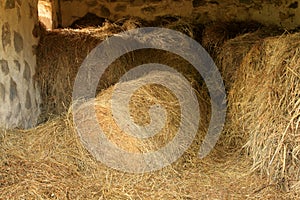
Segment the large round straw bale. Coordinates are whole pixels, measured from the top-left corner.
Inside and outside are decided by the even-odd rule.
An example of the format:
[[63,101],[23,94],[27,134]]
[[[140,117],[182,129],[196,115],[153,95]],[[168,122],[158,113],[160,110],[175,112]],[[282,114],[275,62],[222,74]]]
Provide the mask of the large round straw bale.
[[[223,133],[219,141],[225,146],[223,147],[231,151],[235,151],[240,149],[248,140],[248,135],[240,130],[240,121],[236,120],[233,120],[233,118],[237,118],[236,115],[241,112],[236,106],[236,102],[239,101],[235,94],[236,93],[232,88],[234,84],[236,88],[236,82],[241,79],[240,74],[238,74],[239,70],[244,67],[243,64],[245,58],[246,60],[248,55],[252,48],[261,43],[267,37],[271,34],[275,34],[277,31],[270,31],[274,29],[268,28],[264,28],[253,32],[244,34],[228,40],[223,43],[220,47],[215,61],[222,75],[225,86],[227,91],[228,105],[227,103],[228,108],[227,119]],[[247,83],[240,82],[239,88],[244,86],[242,85]]]
[[92,49],[95,47],[108,36],[121,31],[121,29],[115,26],[107,24],[100,28],[91,28],[78,30],[66,29],[60,29],[47,32],[42,36],[38,47],[37,62],[38,65],[36,74],[36,78],[39,83],[42,99],[41,110],[42,108],[41,122],[48,118],[52,114],[59,114],[66,111],[70,105],[74,81],[79,68],[82,62]]
[[[148,74],[140,78],[119,83],[115,86],[110,87],[99,94],[94,101],[90,101],[81,105],[78,109],[74,110],[76,112],[75,117],[79,122],[80,126],[84,123],[90,125],[90,120],[92,116],[85,114],[91,103],[95,104],[96,115],[102,130],[108,139],[121,148],[129,152],[140,153],[146,153],[152,151],[156,151],[164,146],[174,139],[175,135],[184,130],[184,134],[189,135],[194,132],[195,134],[199,133],[198,139],[203,137],[208,126],[210,114],[210,103],[206,101],[208,97],[207,91],[203,89],[201,94],[193,89],[189,82],[184,81],[178,76],[173,76],[170,72],[158,71],[153,71]],[[158,126],[158,124],[163,123],[162,126],[155,135],[145,139],[140,139],[124,132],[114,117],[115,115],[124,116],[121,120],[125,117],[130,119],[133,123],[133,129],[143,130],[139,128],[147,125]],[[127,106],[131,115],[128,116],[124,110],[119,106],[113,113],[112,106],[112,98],[117,105],[126,105],[126,100],[117,96],[113,96],[116,87],[121,87],[126,84],[126,88],[142,84],[145,79],[148,80],[164,80],[163,82],[172,85],[173,90],[162,84],[155,83],[151,84],[145,84],[130,94],[130,90],[118,91],[131,96]],[[149,110],[153,105],[158,105],[165,110],[165,117],[162,115],[155,116],[152,120]],[[193,123],[193,119],[197,119],[197,115],[200,111],[200,118],[193,124],[185,124],[182,122]],[[195,102],[189,105],[192,99],[188,95],[194,93]],[[184,99],[181,103],[175,94],[180,94]],[[92,133],[93,128],[86,137],[94,137],[96,133]],[[191,106],[196,102],[197,107]],[[96,148],[90,148],[91,151],[98,149]],[[187,117],[187,121],[182,118]],[[92,152],[94,155],[98,152]],[[184,105],[185,109],[181,109]],[[175,88],[176,93],[173,92]],[[83,135],[83,141],[85,136]]]
[[[80,29],[61,29],[49,31],[42,35],[38,48],[37,61],[38,65],[36,77],[41,88],[42,103],[41,108],[42,110],[41,121],[45,121],[51,115],[57,115],[67,110],[70,105],[74,81],[79,68],[84,60],[91,50],[108,37],[114,34],[131,29],[149,25],[149,24],[136,18],[130,18],[121,20],[115,23],[104,22],[102,27],[92,27]],[[173,67],[177,65],[177,70],[188,76],[193,80],[200,81],[199,74],[192,69],[187,61],[186,62],[178,56],[163,51],[147,49],[133,52],[123,55],[112,64],[108,68],[101,78],[98,91],[106,88],[117,82],[121,75],[130,69],[143,63],[155,62],[169,65]],[[185,28],[188,24],[181,21],[176,24],[181,27],[183,23]],[[192,35],[193,29],[186,29]]]
[[280,36],[267,38],[253,47],[243,60],[241,67],[237,71],[236,79],[232,86],[229,97],[232,102],[232,121],[240,128],[234,128],[235,130],[249,138],[245,146],[249,151],[253,160],[253,169],[258,170],[263,174],[268,175],[271,180],[279,183],[284,189],[299,188],[300,182],[299,176],[300,172],[300,113],[300,53],[300,33],[290,35],[288,34]]

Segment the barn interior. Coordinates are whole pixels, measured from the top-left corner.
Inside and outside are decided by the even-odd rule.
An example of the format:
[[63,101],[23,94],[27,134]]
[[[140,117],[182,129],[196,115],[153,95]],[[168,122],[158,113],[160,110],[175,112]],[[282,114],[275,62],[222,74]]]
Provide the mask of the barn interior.
[[[260,199],[300,199],[300,28],[300,10],[297,0],[279,0],[273,1],[251,0],[162,0],[40,0],[36,2],[39,21],[37,33],[39,42],[36,48],[36,66],[34,79],[37,83],[41,99],[40,108],[37,125],[28,129],[18,127],[0,130],[0,199],[7,199]],[[153,27],[170,29],[191,38],[203,47],[213,60],[222,77],[227,98],[226,121],[216,144],[205,158],[199,158],[198,152],[208,130],[212,114],[212,103],[207,83],[191,63],[174,53],[159,49],[149,48],[132,51],[120,56],[105,70],[97,86],[97,92],[94,99],[96,117],[107,138],[126,151],[133,153],[145,153],[159,150],[175,137],[182,118],[179,101],[171,90],[162,85],[150,84],[139,88],[132,96],[129,104],[130,116],[135,123],[145,125],[152,123],[148,108],[158,103],[166,109],[167,117],[165,126],[158,134],[146,140],[141,140],[128,135],[118,127],[111,108],[113,92],[122,76],[139,65],[150,63],[160,63],[171,67],[184,76],[191,86],[196,96],[199,108],[190,112],[200,112],[199,126],[194,139],[180,158],[159,170],[142,173],[131,173],[109,167],[98,159],[93,150],[88,148],[76,131],[74,114],[73,103],[74,84],[80,68],[93,50],[100,44],[115,35],[145,27]],[[146,75],[152,79],[160,77],[163,73],[158,72]],[[88,122],[87,116],[80,114],[80,123]],[[132,85],[137,85],[139,79],[126,81]],[[186,89],[182,85],[177,86],[178,91]]]

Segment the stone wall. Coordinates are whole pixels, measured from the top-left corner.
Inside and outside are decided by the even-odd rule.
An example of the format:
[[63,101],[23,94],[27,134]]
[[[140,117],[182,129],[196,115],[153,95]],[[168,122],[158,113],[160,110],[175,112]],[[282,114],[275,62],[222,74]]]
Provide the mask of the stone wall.
[[36,61],[36,48],[38,43],[39,27],[38,29],[37,0],[2,0],[0,4],[0,78],[0,128],[13,128],[15,127],[28,128],[36,125],[39,112],[40,97],[37,86],[33,78],[35,73]]
[[44,24],[47,29],[51,29],[53,28],[52,7],[52,3],[48,0],[39,0],[38,3],[38,10],[39,20]]
[[265,24],[275,24],[289,29],[294,28],[300,25],[300,9],[298,0],[224,0],[141,0],[60,0],[61,20],[61,25],[65,27],[70,25],[74,21],[83,16],[88,12],[96,14],[100,17],[108,18],[112,20],[116,20],[128,15],[140,17],[149,20],[153,20],[156,16],[167,15],[178,15],[186,17],[191,17],[203,23],[211,21],[222,20],[255,20]]
[[59,14],[60,7],[59,0],[38,0],[38,10],[39,20],[45,25],[47,29],[52,29],[58,27],[58,21],[60,18],[60,12]]

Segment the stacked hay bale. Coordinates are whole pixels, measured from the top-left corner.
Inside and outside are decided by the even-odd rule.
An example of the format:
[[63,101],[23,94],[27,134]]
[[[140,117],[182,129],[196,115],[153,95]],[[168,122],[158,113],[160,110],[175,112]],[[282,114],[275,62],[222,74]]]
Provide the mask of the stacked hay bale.
[[114,24],[106,23],[103,27],[99,28],[75,29],[77,30],[67,29],[48,31],[42,35],[38,48],[37,61],[38,66],[36,74],[36,78],[41,88],[42,103],[41,108],[42,110],[41,121],[45,121],[50,115],[56,115],[66,111],[70,105],[73,85],[78,70],[82,62],[92,49],[107,37],[122,30],[120,26],[115,26]]
[[241,112],[235,108],[236,99],[231,96],[233,84],[235,80],[239,78],[237,74],[238,69],[242,67],[242,63],[244,58],[255,45],[261,43],[264,38],[281,33],[281,31],[273,27],[262,27],[261,25],[254,22],[225,22],[223,23],[216,23],[206,26],[203,32],[202,44],[214,59],[216,64],[219,69],[223,79],[228,97],[228,105],[227,119],[223,133],[220,138],[219,143],[222,147],[228,151],[228,153],[241,150],[243,146],[248,140],[248,135],[240,131],[240,122],[232,119],[236,117],[236,113]]
[[[66,111],[70,105],[74,81],[79,68],[91,50],[108,37],[124,31],[140,27],[149,26],[152,24],[157,24],[157,22],[145,22],[137,18],[121,19],[117,23],[104,22],[103,26],[95,27],[88,27],[80,29],[60,29],[51,31],[43,32],[37,52],[37,60],[38,66],[36,76],[41,88],[42,102],[41,108],[42,108],[41,122],[47,120],[50,116],[59,114]],[[169,55],[168,52],[151,50],[145,51],[141,50],[123,55],[113,63],[110,66],[101,78],[99,85],[98,92],[116,83],[123,74],[130,69],[140,64],[158,61],[158,63],[164,63],[178,66],[187,63],[179,60],[179,56],[173,55]],[[170,22],[162,25],[193,35],[193,27],[187,26],[187,22],[182,20],[174,22]],[[188,67],[179,67],[179,71],[189,76],[190,80],[195,79],[199,79],[197,75],[194,75],[195,71],[191,71]]]
[[300,181],[299,148],[300,144],[299,139],[300,135],[299,124],[299,108],[300,110],[299,99],[299,47],[300,41],[299,34],[282,34],[282,31],[273,27],[264,27],[253,32],[240,35],[234,38],[230,39],[229,33],[232,31],[219,24],[218,26],[209,27],[204,31],[203,44],[212,55],[222,74],[228,94],[228,109],[226,126],[222,135],[219,141],[224,148],[230,151],[234,151],[242,149],[244,154],[247,149],[253,160],[253,170],[262,172],[261,174],[268,176],[271,183],[275,183],[285,190],[293,189],[295,191],[299,190]]
[[232,39],[236,38],[238,36],[249,33],[252,33],[263,28],[263,25],[259,24],[258,22],[252,21],[241,22],[237,21],[225,21],[223,22],[214,22],[210,24],[207,24],[204,29],[202,34],[201,43],[203,46],[213,58],[217,60],[218,54],[223,51],[221,50],[227,48],[223,47],[224,43],[229,40]]
[[241,66],[236,73],[236,79],[233,83],[230,92],[229,98],[232,102],[232,108],[231,112],[235,114],[232,120],[239,124],[239,129],[235,128],[232,129],[244,134],[249,137],[245,146],[249,151],[253,160],[253,169],[258,170],[264,174],[269,176],[271,180],[281,184],[284,189],[295,188],[299,188],[300,156],[299,150],[300,146],[300,97],[300,58],[299,54],[300,44],[300,34],[290,34],[274,37],[270,37],[255,45],[244,58]]
[[218,66],[223,78],[224,83],[227,91],[228,102],[227,107],[228,105],[227,122],[223,133],[221,136],[221,140],[227,146],[228,150],[233,151],[241,148],[248,140],[248,134],[244,133],[241,129],[240,121],[237,119],[241,116],[236,116],[240,111],[240,109],[236,107],[236,102],[239,100],[235,98],[235,93],[233,87],[237,87],[235,81],[240,79],[240,74],[238,74],[240,68],[243,68],[243,61],[248,54],[255,45],[262,43],[264,39],[268,37],[272,34],[277,34],[276,30],[273,30],[269,28],[263,28],[251,33],[242,34],[232,39],[226,41],[218,48],[218,52],[216,54],[216,65]]

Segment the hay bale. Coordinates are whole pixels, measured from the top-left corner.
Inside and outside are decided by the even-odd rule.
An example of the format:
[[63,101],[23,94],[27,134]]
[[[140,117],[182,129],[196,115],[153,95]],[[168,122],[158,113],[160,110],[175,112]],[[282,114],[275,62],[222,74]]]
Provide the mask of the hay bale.
[[234,97],[235,92],[232,88],[235,82],[240,79],[240,74],[238,74],[239,69],[243,67],[243,61],[248,54],[254,46],[260,44],[263,40],[271,35],[281,32],[271,27],[265,27],[254,32],[246,33],[225,41],[218,48],[218,52],[215,52],[215,62],[222,76],[224,83],[226,89],[228,102],[227,105],[227,117],[225,126],[223,132],[220,137],[219,141],[219,145],[221,145],[229,152],[241,151],[243,147],[248,140],[248,135],[240,130],[241,125],[236,115],[241,112],[236,106],[236,102],[239,100]]
[[[94,101],[88,101],[75,110],[75,117],[78,121],[79,125],[91,128],[87,135],[80,136],[88,143],[89,150],[98,158],[97,148],[91,148],[92,144],[87,141],[91,138],[99,138],[99,133],[93,133],[94,129],[91,123],[91,119],[95,114],[90,115],[86,109],[93,109],[95,103],[96,114],[100,125],[107,138],[115,144],[128,152],[145,153],[157,150],[167,145],[179,132],[184,133],[181,138],[184,139],[184,134],[186,141],[181,141],[183,146],[187,142],[187,138],[190,138],[191,134],[198,132],[199,136],[197,139],[203,138],[207,130],[210,116],[210,103],[202,100],[209,97],[207,91],[203,90],[201,95],[197,92],[198,98],[195,103],[190,95],[194,92],[189,82],[183,81],[182,77],[166,71],[152,71],[147,74],[137,79],[122,82],[101,92]],[[154,130],[155,135],[148,138],[140,139],[130,135],[121,129],[120,125],[125,123],[130,131],[136,130],[140,134],[146,125],[149,131]],[[149,109],[155,105],[160,105],[160,107],[165,109],[165,115],[161,114],[152,116]],[[130,96],[130,101],[126,103],[126,98],[118,96],[121,94]],[[158,83],[157,83],[158,80],[167,84],[172,88],[168,88]],[[116,87],[119,88],[116,96],[112,96]],[[198,122],[196,112],[200,112],[201,116]],[[143,85],[133,92],[131,88],[142,85]],[[150,84],[145,84],[148,80],[157,82]],[[120,120],[116,122],[116,116],[122,116]],[[113,113],[112,106],[117,108]],[[124,118],[129,119],[130,123],[124,120]],[[128,108],[130,113],[126,113]],[[193,98],[197,98],[195,94]],[[124,109],[121,105],[125,105]],[[111,103],[114,99],[114,104]],[[180,102],[178,97],[181,98]]]
[[249,138],[245,146],[248,150],[253,160],[253,170],[257,170],[269,177],[270,181],[280,184],[281,187],[286,190],[292,189],[299,190],[300,156],[299,150],[300,146],[299,136],[300,132],[299,126],[300,122],[300,105],[299,101],[300,93],[300,60],[299,56],[300,42],[300,33],[295,34],[287,34],[280,36],[267,38],[255,45],[245,57],[242,62],[241,66],[236,73],[236,79],[233,84],[229,94],[229,98],[232,102],[232,121],[236,126],[232,130]]
[[[101,27],[96,28],[92,27],[80,29],[60,29],[49,31],[42,35],[38,48],[37,61],[37,66],[36,79],[39,83],[41,89],[42,103],[41,107],[42,111],[40,122],[42,122],[49,118],[49,116],[59,114],[68,110],[70,105],[74,81],[76,77],[79,68],[84,60],[91,50],[108,37],[124,30],[124,28],[130,28],[129,25],[121,26],[107,22]],[[124,73],[123,66],[125,62],[126,64],[128,59],[125,55],[124,58],[119,60],[114,63],[114,72],[110,71],[104,75],[101,87],[103,90],[105,81],[108,86],[113,83],[112,79],[116,79],[119,75]]]
[[[131,18],[113,24],[106,22],[103,27],[78,29],[65,29],[50,31],[43,35],[39,45],[37,59],[38,66],[36,76],[36,78],[41,88],[42,104],[41,122],[47,120],[50,116],[59,114],[66,111],[70,105],[74,81],[79,68],[89,52],[107,37],[120,32],[145,25],[137,19]],[[107,88],[116,83],[123,74],[134,67],[145,63],[154,62],[165,64],[175,68],[189,79],[195,82],[201,82],[201,77],[197,71],[188,62],[183,60],[179,56],[160,50],[146,49],[148,50],[140,50],[126,54],[122,56],[110,65],[101,78],[97,92]]]
[[254,45],[260,43],[267,35],[265,34],[265,30],[260,30],[253,33],[247,33],[236,37],[232,39],[228,40],[221,45],[220,46],[215,61],[216,59],[216,64],[218,67],[222,75],[226,89],[228,90],[233,82],[237,78],[235,73],[239,68],[241,65],[242,61],[247,54]]
[[233,82],[236,78],[235,72],[241,65],[242,61],[247,54],[254,45],[260,43],[264,38],[272,36],[279,35],[284,32],[276,27],[265,27],[255,22],[227,22],[221,23],[219,22],[206,26],[203,32],[202,43],[203,46],[214,60],[222,75],[226,89],[229,90]]

